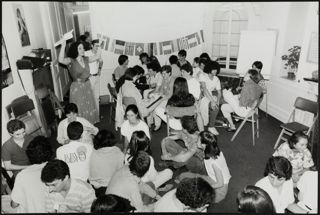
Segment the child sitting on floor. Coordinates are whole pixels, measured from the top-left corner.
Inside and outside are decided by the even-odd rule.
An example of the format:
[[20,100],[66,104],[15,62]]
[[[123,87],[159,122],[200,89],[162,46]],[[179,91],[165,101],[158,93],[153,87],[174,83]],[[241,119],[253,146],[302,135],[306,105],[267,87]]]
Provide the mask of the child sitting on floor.
[[285,142],[280,145],[278,149],[274,152],[273,156],[282,156],[288,159],[290,162],[293,168],[292,178],[294,183],[295,183],[300,179],[301,175],[311,167],[314,165],[314,164],[311,153],[307,147],[308,143],[308,136],[301,131],[297,131],[289,138],[288,142]]

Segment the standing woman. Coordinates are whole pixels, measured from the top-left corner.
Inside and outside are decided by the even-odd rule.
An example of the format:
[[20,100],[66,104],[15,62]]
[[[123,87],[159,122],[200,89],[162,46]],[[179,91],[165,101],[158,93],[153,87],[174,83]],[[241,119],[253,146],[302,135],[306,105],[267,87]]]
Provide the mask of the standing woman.
[[86,119],[93,124],[97,123],[99,121],[99,117],[93,93],[89,79],[90,73],[89,63],[97,61],[101,58],[101,52],[99,52],[93,56],[87,57],[84,54],[85,52],[83,44],[79,42],[72,43],[68,51],[68,57],[65,57],[65,51],[66,41],[64,38],[63,41],[59,56],[59,62],[69,67],[69,68],[73,81],[70,87],[70,103],[74,103],[78,106],[79,116],[80,116]]

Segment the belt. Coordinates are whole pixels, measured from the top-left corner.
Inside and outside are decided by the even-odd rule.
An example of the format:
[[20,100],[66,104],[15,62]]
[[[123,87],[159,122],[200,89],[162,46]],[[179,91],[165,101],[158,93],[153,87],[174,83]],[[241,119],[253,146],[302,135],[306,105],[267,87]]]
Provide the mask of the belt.
[[90,76],[98,76],[98,74],[90,74]]

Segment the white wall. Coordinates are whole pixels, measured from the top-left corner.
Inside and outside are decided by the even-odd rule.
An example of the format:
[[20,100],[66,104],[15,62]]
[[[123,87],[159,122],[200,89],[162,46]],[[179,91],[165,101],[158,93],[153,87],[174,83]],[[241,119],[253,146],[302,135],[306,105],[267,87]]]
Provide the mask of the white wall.
[[[13,2],[2,2],[2,34],[4,38],[13,75],[14,83],[6,88],[2,89],[2,115],[1,119],[2,133],[2,143],[10,137],[6,129],[6,125],[9,120],[9,116],[8,115],[5,107],[9,104],[16,98],[24,95],[23,89],[17,73],[16,61],[24,56],[29,54],[32,49],[39,48],[46,48],[46,44],[42,27],[42,22],[40,17],[39,2],[14,2],[22,5],[24,12],[24,16],[29,34],[31,43],[31,46],[22,47],[20,41],[17,24],[15,20],[15,14],[12,7]],[[32,82],[27,84],[33,84]]]
[[[124,3],[116,2],[89,2],[89,6],[92,30],[92,37],[96,39],[97,33],[101,33],[113,39],[118,39],[131,42],[141,42],[145,43],[152,42],[158,42],[175,39],[198,31],[203,28],[205,3],[181,3],[147,2],[137,2],[133,3],[129,2]],[[109,94],[107,87],[107,82],[111,82],[111,75],[118,64],[117,59],[119,55],[109,52],[102,52],[102,57],[104,61],[104,65],[102,70],[100,94]],[[203,46],[198,46],[188,50],[187,59],[192,62],[193,58],[201,54]],[[129,56],[129,67],[140,63],[138,56]],[[168,63],[168,59],[171,55],[156,55],[162,65]]]

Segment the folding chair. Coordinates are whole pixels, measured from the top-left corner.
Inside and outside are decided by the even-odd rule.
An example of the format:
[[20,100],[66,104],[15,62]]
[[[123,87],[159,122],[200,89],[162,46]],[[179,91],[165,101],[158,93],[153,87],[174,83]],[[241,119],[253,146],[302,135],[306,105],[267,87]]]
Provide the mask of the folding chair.
[[116,120],[113,118],[112,117],[112,113],[115,113],[117,100],[117,96],[116,89],[109,84],[111,83],[108,83],[108,89],[112,98],[113,98],[114,102],[112,103],[111,104],[110,119],[111,119],[114,121]]
[[263,93],[259,99],[255,101],[254,108],[251,109],[245,117],[235,116],[233,117],[236,119],[243,120],[243,121],[234,134],[231,139],[232,142],[236,137],[246,122],[248,121],[252,123],[252,133],[253,147],[255,144],[255,137],[256,135],[258,139],[259,137],[259,121],[258,108],[261,103],[263,99]]
[[[308,137],[315,123],[318,116],[317,112],[318,110],[318,104],[317,102],[306,99],[305,98],[297,97],[294,104],[294,108],[289,117],[289,118],[288,122],[280,125],[282,129],[278,138],[274,146],[274,149],[276,149],[281,140],[287,141],[286,140],[288,139],[284,137],[284,133],[285,135],[289,135],[291,136],[294,132],[298,131],[302,131],[307,132]],[[313,121],[310,127],[307,126],[295,121],[295,117],[296,111],[297,109],[303,111],[309,112],[313,114],[314,116]]]
[[187,107],[179,107],[167,106],[166,109],[167,127],[167,136],[170,136],[170,134],[174,134],[178,132],[178,130],[173,130],[175,129],[170,128],[169,124],[169,120],[171,116],[172,117],[180,118],[184,116],[192,116],[197,117],[197,109],[195,105]]

